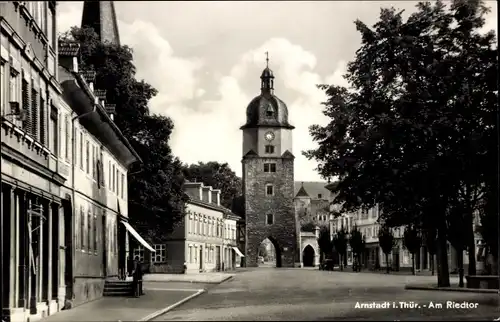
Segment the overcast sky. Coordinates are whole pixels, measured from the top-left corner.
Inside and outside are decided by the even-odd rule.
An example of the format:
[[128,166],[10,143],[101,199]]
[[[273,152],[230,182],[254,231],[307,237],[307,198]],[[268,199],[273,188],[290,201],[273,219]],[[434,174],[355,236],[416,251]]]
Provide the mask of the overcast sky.
[[[293,153],[295,157],[295,181],[316,181],[320,179],[315,170],[316,163],[303,157],[301,151],[315,147],[308,132],[310,124],[325,124],[325,119],[321,112],[324,94],[316,89],[315,83],[345,84],[342,78],[346,63],[352,59],[360,44],[360,38],[353,22],[357,18],[370,25],[377,21],[381,7],[394,7],[406,10],[406,16],[415,10],[415,1],[327,1],[315,2],[301,1],[223,2],[141,1],[115,2],[121,42],[133,48],[138,78],[143,78],[160,92],[150,103],[151,112],[167,115],[174,120],[175,128],[171,141],[172,150],[184,162],[212,161],[227,162],[237,174],[241,176],[242,136],[239,127],[245,123],[245,111],[249,101],[260,93],[260,73],[265,66],[265,52],[269,50],[271,67],[275,74],[275,94],[287,103],[291,122],[296,128],[293,135]],[[58,5],[58,28],[61,33],[75,25],[80,25],[83,2],[65,2]],[[486,29],[497,29],[496,1],[491,1],[492,11],[489,16]]]

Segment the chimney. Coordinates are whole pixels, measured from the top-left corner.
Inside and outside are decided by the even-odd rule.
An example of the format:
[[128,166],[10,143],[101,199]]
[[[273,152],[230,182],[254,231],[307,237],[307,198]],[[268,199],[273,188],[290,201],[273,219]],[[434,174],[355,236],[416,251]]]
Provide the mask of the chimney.
[[185,182],[184,185],[184,190],[187,195],[192,199],[201,201],[202,199],[202,188],[203,184],[202,183],[190,182]]
[[212,203],[217,204],[215,205],[220,206],[220,198],[221,190],[219,189],[213,189],[212,192]]
[[202,200],[207,203],[212,203],[212,187],[210,186],[204,186],[202,187],[203,193],[203,198]]
[[79,72],[78,61],[78,57],[80,46],[78,43],[69,41],[59,41],[58,57],[59,65],[64,67],[73,72]]

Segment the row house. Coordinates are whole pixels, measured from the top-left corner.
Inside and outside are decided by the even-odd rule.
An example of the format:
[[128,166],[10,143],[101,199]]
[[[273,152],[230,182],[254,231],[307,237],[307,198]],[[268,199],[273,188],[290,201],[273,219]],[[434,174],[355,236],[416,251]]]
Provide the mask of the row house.
[[[194,182],[186,182],[184,186],[185,192],[190,198],[186,205],[186,212],[181,222],[167,238],[164,244],[157,244],[153,246],[157,249],[165,249],[164,257],[158,259],[153,256],[150,267],[150,272],[189,273],[194,273],[226,270],[235,268],[243,255],[238,246],[237,237],[237,223],[240,218],[220,204],[220,190]],[[140,252],[142,248],[134,250]]]
[[66,293],[65,285],[64,216],[64,186],[68,184],[64,174],[65,169],[60,160],[59,149],[59,125],[58,114],[61,109],[60,100],[62,89],[57,80],[56,3],[55,1],[33,1],[29,2],[3,1],[0,6],[0,69],[1,185],[1,233],[2,299],[2,313],[11,321],[22,321],[39,318],[62,309]]

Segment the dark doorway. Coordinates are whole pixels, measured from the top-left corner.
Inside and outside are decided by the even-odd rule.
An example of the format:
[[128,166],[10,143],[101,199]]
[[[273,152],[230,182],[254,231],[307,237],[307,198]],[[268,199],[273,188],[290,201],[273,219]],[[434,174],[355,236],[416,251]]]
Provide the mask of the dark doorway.
[[[118,270],[119,276],[123,279],[125,279],[127,274],[127,265],[126,261],[127,255],[126,243],[127,231],[124,224],[122,224],[119,218],[116,223],[117,227],[117,238],[118,260]],[[130,254],[130,260],[133,260],[132,254]]]
[[64,254],[65,258],[64,277],[66,288],[66,296],[69,300],[73,298],[73,292],[72,294],[73,286],[73,234],[74,236],[73,227],[73,219],[72,204],[69,199],[63,199],[62,203],[64,219],[64,241],[65,249]]
[[199,251],[199,267],[200,271],[203,270],[203,247],[200,246]]
[[314,262],[315,252],[312,246],[311,245],[307,245],[304,249],[303,251],[302,258],[303,266],[306,267],[314,267]]

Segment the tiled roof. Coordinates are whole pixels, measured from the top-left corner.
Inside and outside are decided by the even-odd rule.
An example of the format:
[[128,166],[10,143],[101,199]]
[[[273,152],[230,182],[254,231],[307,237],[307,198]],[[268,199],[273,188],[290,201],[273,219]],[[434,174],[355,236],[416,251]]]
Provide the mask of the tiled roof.
[[309,197],[308,193],[305,190],[302,184],[299,190],[296,194],[295,196],[298,197],[303,197],[301,196],[308,197]]
[[[297,196],[297,195],[301,189],[302,185],[307,195],[308,195],[313,199],[329,199],[330,193],[330,191],[324,187],[328,184],[325,182],[300,182],[296,181],[298,182],[294,182],[294,195]],[[321,195],[321,198],[319,198],[319,195]]]
[[80,73],[82,76],[86,81],[87,82],[95,82],[96,72],[92,70],[82,70],[84,71],[80,71]]
[[73,57],[77,56],[80,48],[80,46],[78,43],[74,42],[65,41],[61,41],[60,43],[59,41],[58,51],[58,55],[61,56],[69,56]]

